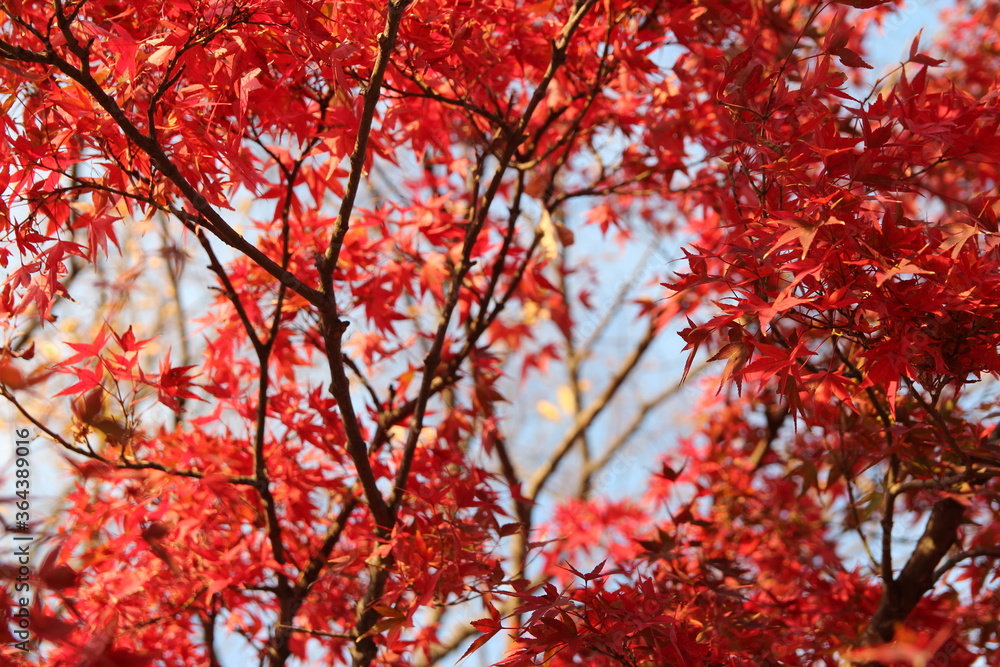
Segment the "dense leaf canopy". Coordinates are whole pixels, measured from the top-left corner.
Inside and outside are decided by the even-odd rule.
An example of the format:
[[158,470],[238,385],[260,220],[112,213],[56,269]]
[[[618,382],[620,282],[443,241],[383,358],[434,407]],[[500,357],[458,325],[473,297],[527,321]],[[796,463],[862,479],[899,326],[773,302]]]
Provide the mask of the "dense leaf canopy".
[[[786,0],[173,0],[0,2],[0,266],[0,390],[15,421],[62,455],[70,484],[58,497],[54,519],[6,529],[35,536],[29,647],[4,623],[4,664],[135,666],[261,664],[439,665],[486,660],[501,665],[995,665],[1000,647],[1000,455],[995,378],[1000,372],[1000,135],[1000,14],[995,3],[956,3],[943,41],[914,40],[900,63],[873,85],[865,39],[894,39],[893,2]],[[632,494],[612,494],[599,480],[642,438],[624,477]],[[648,239],[656,252],[628,280],[618,274]],[[4,621],[23,608],[8,566]],[[35,456],[34,489],[48,474]]]

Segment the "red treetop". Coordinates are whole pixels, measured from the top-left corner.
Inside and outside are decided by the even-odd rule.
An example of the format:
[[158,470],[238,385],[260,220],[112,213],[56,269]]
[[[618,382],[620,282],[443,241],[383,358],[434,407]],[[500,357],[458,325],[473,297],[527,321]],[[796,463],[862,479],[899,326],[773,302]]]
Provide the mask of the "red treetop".
[[[59,0],[0,3],[0,264],[3,268],[0,391],[16,420],[55,448],[33,448],[31,491],[12,474],[13,501],[35,508],[6,528],[35,535],[29,600],[22,601],[15,568],[5,568],[4,620],[29,607],[30,639],[3,622],[6,663],[56,665],[452,665],[463,653],[500,665],[994,665],[1000,641],[997,397],[1000,291],[997,167],[1000,162],[1000,15],[992,4],[955,6],[948,43],[921,46],[919,35],[896,69],[869,85],[864,37],[895,30],[891,2],[396,0],[180,0],[134,3]],[[70,478],[52,522],[40,521],[44,450],[61,454]],[[685,398],[688,421],[659,408]],[[609,489],[615,479],[641,491],[623,498]],[[649,246],[630,279],[615,274]],[[692,411],[691,386],[706,390]]]

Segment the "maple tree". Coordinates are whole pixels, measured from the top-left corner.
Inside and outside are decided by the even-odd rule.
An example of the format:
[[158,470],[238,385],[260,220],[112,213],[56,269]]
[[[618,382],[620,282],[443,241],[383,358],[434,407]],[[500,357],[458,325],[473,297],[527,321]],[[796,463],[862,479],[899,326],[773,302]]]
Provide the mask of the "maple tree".
[[[73,478],[52,523],[32,525],[46,545],[34,579],[32,654],[17,651],[5,623],[4,659],[12,664],[223,665],[234,640],[263,664],[431,665],[494,655],[499,665],[680,665],[995,664],[1000,642],[997,397],[991,380],[1000,370],[998,214],[1000,15],[995,5],[960,2],[950,11],[951,38],[922,50],[919,36],[898,68],[870,87],[865,42],[894,10],[892,2],[598,0],[502,1],[210,0],[0,2],[2,293],[0,392],[15,412],[64,455]],[[641,493],[618,499],[601,482],[666,401],[678,396],[681,370],[701,390],[693,429],[668,448],[658,422],[647,459],[610,475],[643,480]],[[634,276],[617,283],[599,249],[611,244],[627,257],[651,238]],[[666,373],[643,365],[679,332],[688,359],[670,350]],[[540,388],[543,429],[524,428]],[[656,267],[670,242],[685,263]],[[617,321],[619,341],[602,344]],[[16,604],[7,590],[3,620]]]

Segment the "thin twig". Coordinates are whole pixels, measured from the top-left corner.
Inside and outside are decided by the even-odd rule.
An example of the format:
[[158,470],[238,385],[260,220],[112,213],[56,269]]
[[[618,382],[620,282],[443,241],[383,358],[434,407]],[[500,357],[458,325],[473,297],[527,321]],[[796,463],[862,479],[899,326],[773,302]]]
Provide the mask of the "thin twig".
[[[591,479],[608,464],[618,451],[622,449],[635,434],[652,411],[658,406],[675,395],[684,388],[685,384],[679,382],[674,385],[669,386],[653,397],[640,405],[632,420],[624,430],[604,451],[600,456],[585,466],[578,495],[583,498],[589,493]],[[691,371],[688,377],[696,377],[708,367],[708,362],[703,362]]]
[[977,548],[959,552],[949,558],[939,567],[935,571],[933,576],[935,582],[950,570],[963,561],[982,557],[986,557],[996,559],[1000,559],[1000,549],[994,548]]
[[528,483],[524,496],[530,500],[535,500],[544,486],[581,433],[588,428],[608,404],[636,366],[655,338],[659,330],[658,317],[652,315],[646,333],[627,358],[623,362],[602,393],[589,404],[587,408],[577,414],[572,424],[546,462],[537,470]]
[[[30,422],[51,440],[67,450],[90,459],[98,461],[112,468],[134,470],[153,470],[174,476],[201,479],[207,474],[197,470],[173,468],[151,461],[136,459],[129,460],[125,458],[114,460],[104,457],[90,449],[76,446],[57,434],[46,426],[23,406],[6,387],[0,385],[0,395],[8,401]],[[224,479],[229,483],[237,485],[256,486],[256,480],[251,476],[223,475]]]

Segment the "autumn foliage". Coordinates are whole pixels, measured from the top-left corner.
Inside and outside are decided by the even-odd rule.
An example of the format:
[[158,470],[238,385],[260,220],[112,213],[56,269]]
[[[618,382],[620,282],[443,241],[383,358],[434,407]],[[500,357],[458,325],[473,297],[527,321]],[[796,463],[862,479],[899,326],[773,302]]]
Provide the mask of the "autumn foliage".
[[0,2],[0,266],[0,391],[17,425],[27,426],[64,461],[54,518],[28,527],[38,539],[30,653],[5,645],[5,665],[455,665],[591,665],[996,665],[1000,651],[1000,417],[1000,227],[1000,15],[994,2],[955,4],[945,40],[913,39],[897,67],[874,82],[865,40],[891,37],[894,3],[880,0],[574,0],[180,0],[141,2]]

